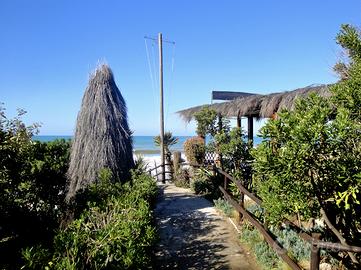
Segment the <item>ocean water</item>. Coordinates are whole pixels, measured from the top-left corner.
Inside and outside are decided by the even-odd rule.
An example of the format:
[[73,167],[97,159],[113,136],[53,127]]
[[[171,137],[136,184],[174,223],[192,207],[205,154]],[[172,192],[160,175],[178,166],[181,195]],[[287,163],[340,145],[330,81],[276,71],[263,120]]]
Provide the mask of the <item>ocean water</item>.
[[[150,155],[154,155],[159,154],[159,147],[155,146],[153,136],[133,136],[133,146],[135,153]],[[57,139],[64,139],[68,140],[72,139],[72,136],[59,136],[56,135],[52,136],[34,136],[33,139],[38,141],[45,142],[53,141]],[[191,136],[176,136],[178,139],[178,143],[169,148],[173,151],[179,151],[183,152],[183,145],[184,143],[187,139],[193,137]],[[255,145],[259,144],[262,140],[262,139],[258,137],[254,137],[254,141]]]
[[[160,150],[159,151],[159,147],[155,146],[154,141],[154,136],[133,136],[133,147],[136,153],[151,154],[159,154]],[[72,139],[72,136],[60,136],[55,135],[51,136],[34,136],[33,139],[38,141],[45,142],[53,141],[57,139],[61,139],[70,140]],[[183,145],[185,141],[189,138],[191,138],[191,136],[176,136],[178,139],[178,143],[169,148],[173,151],[183,151]]]

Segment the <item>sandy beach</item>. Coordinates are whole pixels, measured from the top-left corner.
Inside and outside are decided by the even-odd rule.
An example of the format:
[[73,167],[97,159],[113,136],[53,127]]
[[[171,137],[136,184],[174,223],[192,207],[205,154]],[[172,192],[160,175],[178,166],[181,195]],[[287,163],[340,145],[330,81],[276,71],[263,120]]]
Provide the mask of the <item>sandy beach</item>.
[[[161,159],[160,155],[134,155],[134,160],[138,160],[136,159],[140,156],[142,156],[144,160],[147,165],[147,169],[150,170],[161,164]],[[152,171],[152,175],[154,175],[154,176],[161,171],[161,167],[157,169]],[[183,152],[181,155],[181,158],[186,161],[186,158]],[[169,179],[170,177],[167,173],[166,175],[166,179]],[[167,167],[166,170],[167,171],[168,171]]]

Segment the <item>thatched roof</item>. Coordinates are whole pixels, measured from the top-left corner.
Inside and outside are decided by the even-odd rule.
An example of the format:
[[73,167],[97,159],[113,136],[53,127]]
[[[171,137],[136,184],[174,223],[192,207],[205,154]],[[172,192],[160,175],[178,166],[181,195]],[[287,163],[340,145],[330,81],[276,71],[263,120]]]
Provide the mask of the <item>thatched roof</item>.
[[190,122],[193,118],[194,114],[199,111],[205,106],[208,106],[224,116],[228,117],[247,116],[252,116],[258,118],[271,118],[273,114],[279,112],[282,108],[293,109],[295,100],[299,97],[304,97],[313,92],[323,96],[329,96],[330,94],[328,89],[328,85],[314,85],[280,93],[274,93],[266,95],[253,95],[236,99],[228,102],[217,103],[209,105],[207,104],[186,109],[177,112],[186,122]]
[[134,165],[132,149],[132,139],[131,132],[128,125],[126,104],[114,80],[113,74],[110,68],[106,65],[101,65],[91,76],[83,97],[81,108],[77,118],[76,130],[71,150],[70,163],[68,172],[69,184],[67,197],[68,201],[77,191],[98,180],[98,174],[100,169],[108,168],[113,172],[114,179],[125,180],[129,173],[130,168]]

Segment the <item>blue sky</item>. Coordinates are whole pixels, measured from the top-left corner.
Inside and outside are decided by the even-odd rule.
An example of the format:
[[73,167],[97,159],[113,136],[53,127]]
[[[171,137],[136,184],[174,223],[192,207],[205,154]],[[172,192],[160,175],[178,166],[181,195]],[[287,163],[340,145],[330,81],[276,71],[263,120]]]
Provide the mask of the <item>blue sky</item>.
[[[338,79],[332,72],[332,66],[341,55],[340,49],[334,41],[341,23],[347,23],[361,27],[361,0],[337,1],[275,1],[214,1],[210,0],[148,1],[39,1],[0,0],[0,102],[4,102],[9,116],[13,116],[17,107],[29,111],[25,119],[27,123],[42,122],[41,135],[73,135],[76,118],[89,75],[100,61],[107,62],[113,70],[117,84],[127,102],[130,125],[137,135],[154,135],[158,133],[159,120],[158,89],[152,88],[145,47],[144,36],[155,36],[162,31],[164,38],[176,41],[175,49],[169,44],[164,44],[166,129],[178,135],[194,134],[194,124],[186,126],[174,113],[179,110],[201,104],[209,103],[211,90],[235,90],[259,93],[267,93],[293,89],[316,83],[332,83]],[[148,41],[149,52],[157,48]],[[173,55],[174,59],[174,71],[170,72]]]

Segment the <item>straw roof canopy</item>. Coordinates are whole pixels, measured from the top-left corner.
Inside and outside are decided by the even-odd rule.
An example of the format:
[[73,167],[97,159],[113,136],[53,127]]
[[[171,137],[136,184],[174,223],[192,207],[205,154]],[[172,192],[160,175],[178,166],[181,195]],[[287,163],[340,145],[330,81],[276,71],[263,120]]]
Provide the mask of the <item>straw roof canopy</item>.
[[115,180],[124,180],[128,177],[130,168],[134,167],[131,131],[128,125],[126,104],[114,80],[113,74],[110,68],[106,65],[101,65],[91,76],[83,97],[80,111],[78,115],[75,135],[71,149],[70,163],[68,173],[69,182],[67,198],[68,200],[75,195],[76,192],[97,181],[99,170],[105,168],[109,168],[113,174]]
[[305,97],[311,93],[316,93],[322,96],[330,96],[330,93],[328,89],[328,85],[314,85],[303,88],[301,88],[290,91],[279,93],[274,93],[266,95],[253,95],[235,99],[229,102],[215,103],[216,104],[198,106],[176,112],[182,117],[183,121],[190,122],[193,118],[195,113],[201,110],[205,106],[209,106],[222,115],[227,117],[248,116],[259,118],[271,118],[275,113],[279,112],[284,108],[292,110],[296,99],[300,97]]

